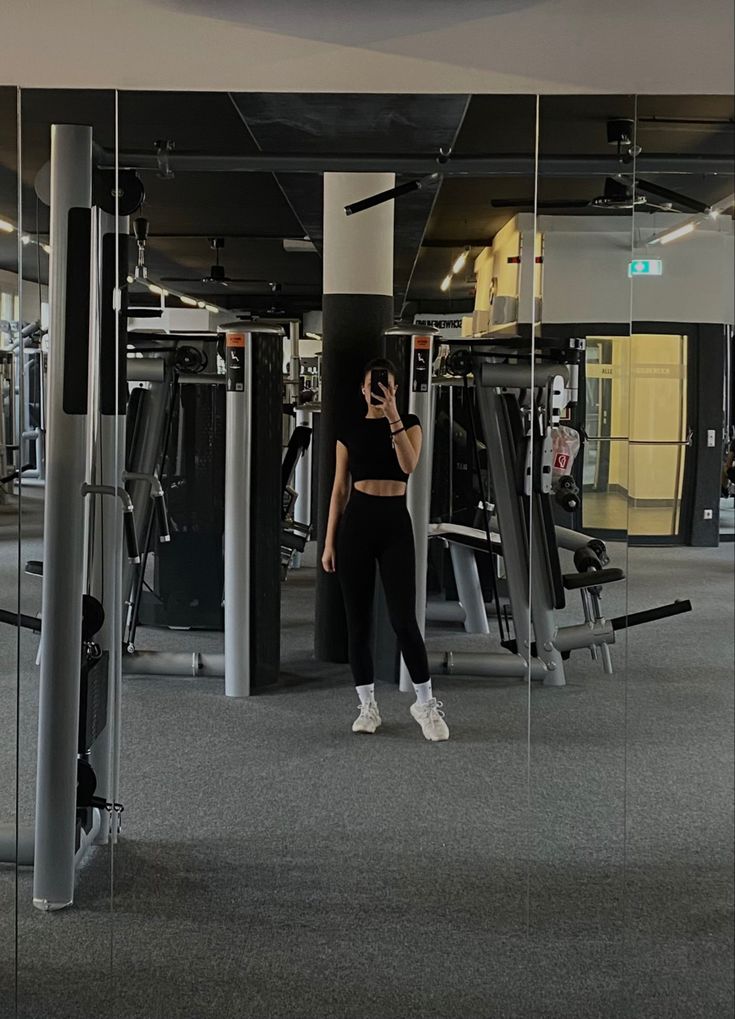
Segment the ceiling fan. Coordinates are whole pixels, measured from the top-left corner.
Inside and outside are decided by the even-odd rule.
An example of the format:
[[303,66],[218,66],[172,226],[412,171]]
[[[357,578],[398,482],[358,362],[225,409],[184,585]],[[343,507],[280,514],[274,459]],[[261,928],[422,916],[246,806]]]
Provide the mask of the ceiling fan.
[[275,281],[263,279],[232,277],[227,275],[224,265],[220,263],[220,252],[224,245],[224,238],[220,237],[210,238],[210,247],[215,251],[215,264],[211,265],[208,273],[201,277],[162,277],[161,282],[182,283],[214,284],[226,287],[230,284],[263,284],[268,286],[273,293],[280,292],[281,284]]
[[[560,210],[591,208],[606,211],[624,211],[634,209],[653,212],[666,211],[676,211],[700,213],[708,211],[708,206],[693,198],[638,178],[606,177],[602,194],[589,199],[558,199],[551,201],[541,200],[536,203],[537,209]],[[534,198],[520,199],[497,199],[490,202],[493,208],[534,208]]]

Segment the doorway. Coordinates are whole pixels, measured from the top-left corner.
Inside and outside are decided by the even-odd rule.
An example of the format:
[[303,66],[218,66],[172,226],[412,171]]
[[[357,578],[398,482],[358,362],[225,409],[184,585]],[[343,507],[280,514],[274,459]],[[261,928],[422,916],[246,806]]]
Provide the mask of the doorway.
[[688,425],[688,337],[680,334],[637,333],[627,336],[587,336],[587,352],[584,425],[587,436],[583,482],[583,529],[609,536],[678,544],[682,539],[682,507],[686,462],[691,440]]

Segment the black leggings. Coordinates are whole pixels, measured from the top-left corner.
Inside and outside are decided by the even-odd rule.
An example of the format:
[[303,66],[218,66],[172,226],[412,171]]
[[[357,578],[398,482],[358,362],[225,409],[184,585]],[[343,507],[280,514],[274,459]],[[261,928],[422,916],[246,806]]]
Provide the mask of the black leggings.
[[380,496],[368,495],[353,488],[339,526],[336,545],[336,570],[343,592],[348,628],[349,659],[356,686],[371,684],[374,678],[371,648],[372,615],[375,581],[375,563],[379,568],[391,623],[397,637],[399,648],[413,682],[419,684],[430,680],[426,649],[416,618],[415,553],[412,523],[407,509],[405,496]]

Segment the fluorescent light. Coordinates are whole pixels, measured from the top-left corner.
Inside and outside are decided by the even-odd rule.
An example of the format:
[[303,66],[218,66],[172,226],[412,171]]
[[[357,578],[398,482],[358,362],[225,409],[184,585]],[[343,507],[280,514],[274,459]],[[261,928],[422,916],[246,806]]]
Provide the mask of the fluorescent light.
[[134,277],[133,277],[129,275],[127,277],[127,283],[129,284],[133,284],[134,282]]
[[205,309],[207,307],[206,306],[205,302],[201,301],[197,301],[197,307],[201,309]]
[[455,261],[452,267],[452,273],[457,274],[463,269],[466,263],[469,253],[469,249],[465,249]]
[[205,309],[209,312],[213,314],[218,314],[220,309],[212,305],[205,305]]
[[693,222],[689,222],[679,227],[660,237],[659,242],[662,244],[666,244],[689,234],[695,230],[697,224]]
[[15,231],[15,226],[9,222],[3,219],[0,219],[0,231],[7,233],[11,233]]
[[21,236],[21,243],[25,246],[26,246],[31,242],[31,238],[29,235],[25,234]]
[[168,296],[168,291],[156,285],[152,284],[148,284],[148,288],[151,293],[162,296]]
[[48,244],[41,244],[41,245],[42,250],[48,255],[52,254],[51,253],[51,246]]
[[322,341],[322,336],[316,333],[307,331],[305,334],[305,337],[316,341]]
[[450,273],[445,277],[440,286],[440,289],[445,292],[449,290],[452,280],[452,274]]
[[185,295],[178,295],[181,302],[189,306],[196,307],[198,302],[194,299]]
[[708,216],[712,219],[717,219],[720,214],[720,210],[714,208],[708,209]]

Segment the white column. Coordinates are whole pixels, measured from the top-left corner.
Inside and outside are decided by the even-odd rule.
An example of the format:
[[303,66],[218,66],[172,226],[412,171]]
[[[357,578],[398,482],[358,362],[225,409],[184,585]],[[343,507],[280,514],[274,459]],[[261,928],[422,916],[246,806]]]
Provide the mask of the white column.
[[[322,414],[320,424],[318,536],[317,559],[321,557],[334,471],[336,428],[361,413],[360,372],[365,362],[383,353],[383,334],[393,321],[393,278],[394,202],[390,201],[350,216],[345,214],[345,206],[392,188],[396,181],[393,173],[324,173],[324,273],[322,391]],[[339,662],[346,661],[346,631],[341,593],[336,578],[319,570],[316,597],[315,652],[318,659]]]

